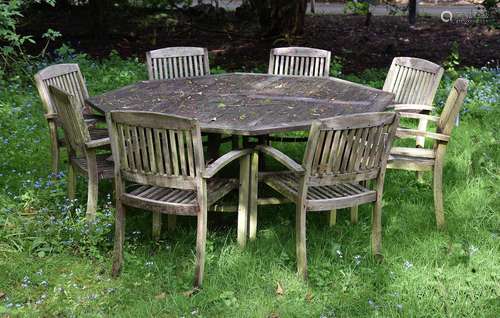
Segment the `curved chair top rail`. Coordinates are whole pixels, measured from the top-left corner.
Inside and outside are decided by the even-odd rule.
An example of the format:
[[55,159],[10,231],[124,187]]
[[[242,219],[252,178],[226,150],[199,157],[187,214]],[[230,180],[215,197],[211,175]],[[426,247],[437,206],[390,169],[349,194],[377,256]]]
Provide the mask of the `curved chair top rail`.
[[383,87],[384,90],[395,94],[395,102],[398,104],[421,104],[431,106],[444,71],[442,67],[432,62],[423,59],[410,57],[396,57],[393,60]]
[[57,65],[52,65],[45,68],[36,73],[34,77],[43,104],[45,108],[46,114],[50,115],[56,112],[49,93],[49,85],[55,86],[72,95],[76,98],[80,109],[84,109],[84,100],[89,97],[84,78],[81,72],[78,64],[55,64]]
[[209,75],[210,73],[208,54],[208,50],[206,48],[196,47],[170,47],[150,51],[146,53],[146,57],[149,79],[152,80],[171,79],[180,78],[202,76]]
[[271,49],[269,63],[268,74],[283,75],[309,76],[320,77],[328,77],[329,75],[331,52],[326,50],[302,47],[284,47]]

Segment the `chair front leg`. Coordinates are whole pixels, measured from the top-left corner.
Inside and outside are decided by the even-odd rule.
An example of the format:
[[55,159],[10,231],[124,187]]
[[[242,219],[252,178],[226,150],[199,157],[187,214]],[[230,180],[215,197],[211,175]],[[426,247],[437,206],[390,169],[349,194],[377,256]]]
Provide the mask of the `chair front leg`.
[[68,196],[69,200],[73,200],[75,199],[76,189],[76,177],[75,168],[74,168],[70,158],[67,160],[69,161],[68,166],[67,185]]
[[48,120],[49,133],[50,137],[50,141],[51,163],[52,171],[54,174],[58,172],[59,172],[60,158],[60,153],[58,140],[57,129],[56,123],[52,120]]
[[152,225],[152,234],[153,240],[157,241],[160,239],[161,229],[162,223],[161,225],[162,220],[162,216],[161,213],[157,212],[153,212]]
[[328,215],[329,221],[329,226],[332,227],[335,225],[336,225],[337,213],[337,209],[331,209]]
[[206,235],[207,233],[207,190],[206,181],[203,179],[200,186],[198,190],[198,196],[199,210],[197,218],[197,228],[196,251],[195,278],[194,283],[194,287],[197,288],[201,287],[203,281],[205,260]]
[[96,155],[96,151],[93,149],[87,149],[86,154],[88,174],[88,189],[87,208],[86,217],[89,222],[95,220],[97,207],[98,195],[98,173]]
[[123,249],[125,233],[125,223],[126,211],[125,207],[121,202],[120,198],[116,199],[115,231],[114,248],[113,255],[112,276],[114,277],[118,276],[121,270],[123,263]]
[[357,224],[358,222],[358,205],[354,205],[356,206],[351,207],[350,212],[350,216],[351,224]]
[[442,178],[443,172],[444,157],[446,149],[445,145],[441,144],[437,146],[435,163],[433,173],[433,188],[434,200],[436,223],[438,229],[443,229],[445,226],[444,205],[443,202],[443,182]]
[[298,197],[296,205],[296,246],[297,268],[299,277],[305,280],[307,279],[307,263],[306,240],[306,215],[307,209],[306,205],[307,187],[305,183],[304,177],[301,177],[299,181],[299,190]]
[[307,263],[306,240],[306,207],[304,203],[300,202],[296,207],[296,245],[297,269],[299,277],[305,280],[307,279]]
[[382,260],[382,255],[381,251],[382,247],[382,202],[384,183],[384,176],[380,176],[377,180],[376,191],[377,192],[372,214],[372,228],[371,241],[372,253],[378,260]]

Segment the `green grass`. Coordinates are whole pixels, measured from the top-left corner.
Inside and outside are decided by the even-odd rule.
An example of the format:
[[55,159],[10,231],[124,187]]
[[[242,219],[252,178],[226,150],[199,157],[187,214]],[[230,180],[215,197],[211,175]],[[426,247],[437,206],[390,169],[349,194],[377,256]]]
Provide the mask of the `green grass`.
[[[295,276],[294,226],[294,205],[259,209],[258,239],[241,252],[235,242],[236,214],[210,214],[209,220],[205,287],[197,294],[189,295],[194,269],[195,218],[179,218],[179,228],[173,233],[164,232],[160,243],[152,243],[150,236],[151,214],[135,211],[128,222],[124,273],[117,279],[110,279],[112,238],[113,208],[109,195],[111,184],[103,186],[96,232],[90,232],[84,220],[85,182],[80,180],[78,202],[67,202],[65,198],[66,181],[64,175],[50,179],[47,131],[40,102],[32,83],[24,76],[0,80],[0,316],[89,317],[109,316],[130,317],[154,316],[167,317],[426,317],[497,317],[500,310],[500,258],[499,145],[498,70],[465,69],[460,72],[472,81],[459,128],[454,130],[446,160],[444,179],[447,229],[439,233],[435,228],[430,174],[426,176],[424,184],[417,184],[414,173],[395,171],[387,172],[383,214],[383,264],[376,264],[369,254],[370,206],[361,206],[359,224],[350,225],[348,211],[339,213],[338,225],[328,228],[326,214],[315,213],[308,215],[308,245],[309,279],[306,284]],[[98,63],[80,55],[66,54],[57,62],[71,60],[80,63],[92,95],[146,78],[145,66],[134,60],[123,60],[115,56]],[[346,78],[380,87],[386,70],[371,70]],[[446,78],[439,92],[437,105],[441,106],[452,81]],[[280,147],[299,161],[303,149],[299,146]],[[283,290],[282,296],[277,291],[278,283]]]

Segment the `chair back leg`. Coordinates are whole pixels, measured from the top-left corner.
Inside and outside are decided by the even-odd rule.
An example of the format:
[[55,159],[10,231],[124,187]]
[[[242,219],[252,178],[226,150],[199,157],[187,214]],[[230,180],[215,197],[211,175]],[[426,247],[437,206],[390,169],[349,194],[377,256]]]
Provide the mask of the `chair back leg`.
[[88,190],[87,207],[86,216],[88,221],[91,221],[95,220],[97,207],[98,195],[98,181],[99,183],[98,174],[97,163],[96,158],[96,154],[95,150],[88,150],[86,158],[87,158],[88,179]]
[[177,219],[177,215],[170,215],[170,213],[167,217],[167,227],[168,231],[172,232],[173,231],[176,229]]

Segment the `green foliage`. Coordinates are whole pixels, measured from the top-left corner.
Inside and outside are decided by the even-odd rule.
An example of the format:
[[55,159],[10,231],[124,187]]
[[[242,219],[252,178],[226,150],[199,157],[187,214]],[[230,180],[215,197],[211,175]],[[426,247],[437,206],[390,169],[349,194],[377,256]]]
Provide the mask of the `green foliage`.
[[[84,219],[86,183],[79,179],[77,201],[66,201],[66,178],[64,174],[48,175],[49,165],[47,130],[41,104],[29,75],[0,76],[0,284],[0,292],[7,294],[0,301],[0,316],[123,317],[161,316],[186,317],[368,317],[466,316],[471,317],[495,317],[499,311],[500,272],[498,195],[500,182],[498,133],[500,129],[498,91],[500,80],[499,69],[456,69],[459,75],[468,78],[470,86],[460,126],[454,130],[448,149],[445,168],[445,205],[448,228],[443,233],[435,230],[430,176],[426,176],[425,184],[416,183],[414,173],[388,171],[384,190],[384,263],[378,264],[370,257],[370,206],[360,206],[360,224],[350,225],[348,212],[339,211],[337,226],[330,228],[326,226],[325,215],[314,213],[308,216],[308,254],[310,280],[306,284],[297,279],[295,272],[294,207],[290,205],[259,209],[258,239],[241,252],[235,243],[235,215],[209,214],[205,288],[196,294],[188,293],[192,283],[196,218],[179,218],[176,233],[165,232],[157,244],[150,240],[151,214],[133,210],[128,213],[124,273],[117,279],[110,279],[113,212],[110,183],[101,187],[97,221],[89,228]],[[26,68],[31,74],[49,64],[67,62],[79,63],[92,95],[146,79],[146,67],[136,59],[121,59],[116,53],[98,62],[63,45],[56,53],[57,61],[42,61]],[[368,70],[360,74],[342,76],[347,79],[381,88],[387,70]],[[447,76],[439,89],[435,104],[441,108],[453,81]],[[276,144],[278,148],[300,160],[304,145]],[[214,74],[225,71],[217,67],[211,70]],[[268,169],[279,168],[270,161]],[[283,292],[277,292],[278,283]]]
[[344,8],[344,14],[353,13],[351,14],[358,15],[366,15],[368,14],[370,9],[370,5],[369,1],[365,1],[361,0],[362,1],[354,0],[350,0],[345,3]]
[[[9,0],[0,2],[0,43],[4,44],[0,48],[0,64],[3,66],[0,69],[0,77],[4,73],[3,69],[5,69],[10,65],[21,59],[27,62],[31,57],[23,51],[23,47],[29,43],[36,43],[32,35],[23,35],[18,33],[16,27],[19,22],[19,19],[23,17],[21,10],[33,2],[28,0]],[[52,41],[61,35],[60,33],[49,28],[41,37],[46,40],[46,45],[40,54],[43,56],[50,41]],[[42,1],[54,7],[56,0],[44,0]],[[43,0],[35,1],[36,2],[40,2]]]
[[446,59],[443,65],[448,76],[449,76],[454,79],[458,78],[458,73],[457,69],[460,64],[459,47],[458,43],[454,41],[449,55]]
[[343,58],[342,58],[338,56],[333,56],[331,59],[330,69],[329,71],[329,75],[333,77],[339,77],[342,75],[343,63]]

